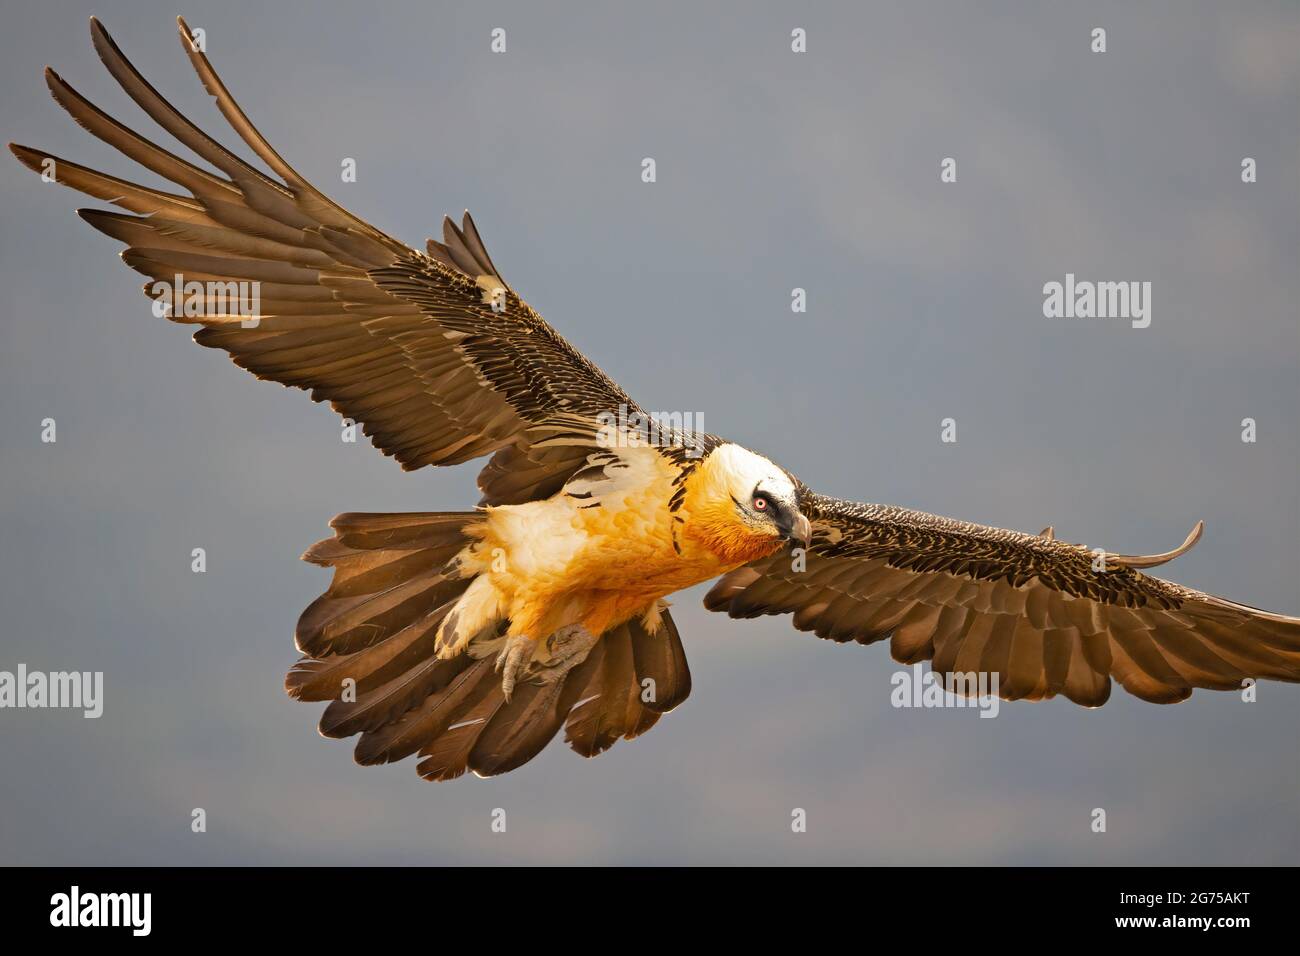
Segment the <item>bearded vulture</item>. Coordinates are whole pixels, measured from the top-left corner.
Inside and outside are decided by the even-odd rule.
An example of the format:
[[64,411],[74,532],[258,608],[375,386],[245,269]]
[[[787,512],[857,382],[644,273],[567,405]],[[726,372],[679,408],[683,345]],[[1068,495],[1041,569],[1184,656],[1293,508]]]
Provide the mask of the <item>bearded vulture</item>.
[[[45,77],[54,98],[86,130],[184,191],[173,193],[138,185],[26,146],[10,148],[33,171],[130,212],[80,210],[91,226],[126,244],[124,262],[152,280],[144,287],[171,320],[200,326],[194,337],[257,376],[304,390],[359,424],[377,448],[409,470],[490,456],[478,479],[482,500],[471,513],[340,514],[304,560],[333,569],[331,587],[301,614],[295,640],[304,657],[286,675],[287,692],[298,700],[327,702],[319,728],[326,737],[360,736],[355,760],[367,766],[419,755],[418,773],[428,780],[503,773],[528,762],[564,727],[566,742],[586,757],[645,732],[689,695],[692,677],[664,596],[718,576],[705,606],[738,618],[791,613],[796,628],[839,643],[888,641],[896,661],[930,661],[936,675],[985,674],[1003,699],[1066,698],[1093,708],[1107,702],[1113,678],[1143,701],[1185,701],[1194,688],[1235,689],[1248,679],[1300,680],[1300,619],[1255,609],[1143,574],[1193,546],[1200,524],[1176,551],[1146,557],[1111,554],[1056,540],[1050,528],[1035,535],[816,494],[773,462],[732,442],[670,428],[651,436],[641,407],[531,309],[501,277],[468,213],[419,252],[343,210],[301,177],[263,138],[228,92],[182,19],[181,44],[221,114],[270,172],[257,169],[221,146],[162,97],[128,61],[98,21],[91,20],[93,44],[105,66],[140,108],[211,171],[158,146],[88,102],[52,70]],[[213,291],[254,283],[261,303],[254,317]],[[202,290],[197,308],[178,307],[173,282]]]

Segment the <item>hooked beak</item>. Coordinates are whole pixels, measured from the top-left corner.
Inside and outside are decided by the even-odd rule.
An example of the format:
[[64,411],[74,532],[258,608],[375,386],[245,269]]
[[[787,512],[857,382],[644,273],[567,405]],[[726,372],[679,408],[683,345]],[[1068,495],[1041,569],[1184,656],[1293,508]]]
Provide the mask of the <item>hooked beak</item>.
[[787,540],[807,550],[811,540],[811,532],[810,521],[800,512],[795,517],[786,533]]

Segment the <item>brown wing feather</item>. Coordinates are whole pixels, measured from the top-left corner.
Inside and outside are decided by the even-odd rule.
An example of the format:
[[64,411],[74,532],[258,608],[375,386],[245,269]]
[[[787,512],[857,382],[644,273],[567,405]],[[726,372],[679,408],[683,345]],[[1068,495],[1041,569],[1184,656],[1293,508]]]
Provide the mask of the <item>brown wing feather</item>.
[[[269,175],[228,151],[172,106],[132,65],[99,22],[91,19],[92,41],[103,63],[131,98],[166,132],[217,171],[213,173],[152,142],[98,109],[52,71],[46,73],[53,97],[89,132],[191,194],[187,197],[139,186],[26,147],[10,145],[20,162],[41,173],[52,160],[55,180],[139,215],[83,210],[90,225],[128,245],[123,260],[152,280],[145,292],[158,299],[178,273],[186,280],[260,282],[260,320],[247,328],[233,307],[204,299],[201,315],[171,315],[175,321],[201,325],[196,342],[226,350],[235,362],[260,377],[304,389],[358,423],[378,448],[408,469],[461,462],[500,451],[479,480],[488,504],[544,496],[582,464],[595,443],[594,415],[623,406],[638,410],[624,392],[553,330],[502,281],[468,212],[459,226],[446,219],[443,243],[431,242],[426,256],[345,211],[301,177],[257,132],[179,20],[182,47],[221,113],[273,175]],[[541,450],[535,443],[557,416],[564,421],[566,439]],[[502,467],[507,460],[528,464],[526,477]],[[492,292],[503,289],[504,311],[492,309]]]
[[1043,699],[1062,694],[1080,704],[1097,706],[1108,700],[1112,678],[1141,699],[1163,703],[1185,700],[1195,688],[1230,689],[1253,677],[1300,682],[1300,619],[1265,612],[1146,575],[1135,569],[1161,563],[1189,548],[1200,535],[1199,524],[1180,549],[1155,556],[1106,555],[1105,571],[1094,571],[1095,552],[1045,535],[1027,535],[893,507],[842,501],[802,491],[801,505],[815,533],[802,571],[783,553],[739,569],[723,577],[705,598],[706,607],[740,617],[793,612],[795,627],[838,642],[869,643],[889,637],[894,658],[906,664],[928,659],[938,673],[980,672],[997,675],[1000,695],[1009,699]]

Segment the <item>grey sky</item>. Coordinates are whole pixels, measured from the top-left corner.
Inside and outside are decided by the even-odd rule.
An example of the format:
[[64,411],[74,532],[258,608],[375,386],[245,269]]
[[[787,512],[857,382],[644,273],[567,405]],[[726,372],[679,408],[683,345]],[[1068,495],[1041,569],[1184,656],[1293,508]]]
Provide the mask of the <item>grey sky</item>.
[[[350,210],[418,246],[445,214],[470,207],[501,272],[525,298],[647,408],[702,412],[706,427],[771,455],[818,490],[1058,536],[1127,553],[1170,549],[1203,517],[1204,542],[1164,571],[1177,581],[1277,611],[1300,614],[1300,383],[1300,195],[1300,12],[1294,4],[839,4],[239,3],[3,4],[0,133],[133,179],[132,165],[77,127],[49,98],[39,72],[46,62],[105,110],[155,133],[94,57],[85,18],[97,12],[130,58],[173,103],[230,142],[175,40],[174,14],[207,31],[209,56],[247,112],[291,163]],[[296,558],[340,511],[452,510],[473,505],[475,466],[406,474],[367,444],[345,445],[329,409],[249,376],[152,314],[114,244],[72,215],[90,200],[39,179],[8,158],[0,162],[0,668],[104,670],[107,700],[102,720],[67,711],[0,711],[0,863],[435,863],[439,862],[1294,863],[1300,853],[1300,687],[1263,684],[1257,704],[1205,691],[1171,708],[1116,695],[1097,712],[1065,702],[1003,705],[1000,716],[891,708],[888,649],[834,646],[794,631],[786,619],[734,622],[702,610],[700,587],[674,601],[696,682],[692,698],[646,736],[585,762],[559,743],[505,778],[423,784],[408,761],[376,770],[353,766],[350,744],[317,737],[318,707],[292,703],[281,690],[297,616],[328,578]],[[1153,324],[1043,318],[1042,285],[1065,277],[1152,282]],[[1091,808],[1108,809],[1109,833],[1089,833]],[[1108,29],[1108,53],[1089,53],[1091,27]],[[957,158],[958,182],[939,183],[939,161]],[[506,28],[508,53],[489,52],[489,30]],[[808,833],[790,833],[791,808],[808,810]],[[789,311],[794,286],[808,289],[808,314]],[[808,29],[808,53],[789,52],[794,26]],[[957,419],[958,443],[939,442],[939,421]],[[208,573],[190,573],[191,548],[207,549]],[[1258,160],[1259,182],[1240,182],[1242,157]],[[190,833],[191,808],[208,811],[208,833]],[[1240,442],[1242,418],[1258,419],[1258,443]],[[357,159],[358,182],[340,183],[341,158]],[[507,809],[508,834],[490,832],[494,807]],[[58,443],[40,443],[44,417],[57,419]],[[640,182],[644,156],[657,159],[658,182]]]

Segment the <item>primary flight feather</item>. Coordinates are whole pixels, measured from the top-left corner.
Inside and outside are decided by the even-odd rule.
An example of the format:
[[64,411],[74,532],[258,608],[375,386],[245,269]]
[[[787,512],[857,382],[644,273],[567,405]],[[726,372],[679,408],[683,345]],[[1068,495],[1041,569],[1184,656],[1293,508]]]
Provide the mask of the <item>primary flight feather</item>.
[[[304,559],[334,569],[330,588],[301,614],[295,641],[304,655],[285,680],[297,699],[328,702],[319,727],[326,736],[360,735],[355,758],[365,765],[419,755],[418,772],[429,780],[506,772],[533,758],[561,728],[574,750],[588,757],[644,732],[688,696],[692,684],[682,644],[663,597],[718,576],[705,605],[739,618],[792,612],[795,626],[836,642],[888,642],[896,660],[929,661],[939,675],[986,674],[1003,698],[1105,703],[1114,679],[1141,699],[1163,703],[1185,700],[1195,688],[1231,689],[1254,677],[1300,682],[1300,619],[1254,609],[1142,574],[1193,546],[1202,526],[1176,551],[1146,557],[1109,554],[1056,540],[1051,528],[1032,536],[892,507],[848,502],[815,494],[767,458],[714,436],[653,427],[638,405],[537,315],[501,277],[468,213],[421,253],[346,212],[307,182],[258,134],[179,20],[181,44],[220,112],[272,175],[233,155],[169,104],[133,67],[98,21],[91,19],[93,45],[114,78],[150,118],[216,173],[170,152],[100,111],[52,71],[45,75],[54,98],[88,131],[186,192],[171,193],[137,185],[27,147],[10,145],[21,163],[129,213],[80,210],[91,226],[127,244],[122,259],[152,280],[145,288],[174,321],[201,325],[194,338],[262,378],[301,388],[359,424],[377,447],[409,470],[491,456],[479,476],[480,508],[470,513],[341,514]],[[222,292],[253,283],[259,301],[255,318]],[[197,284],[199,301],[177,307],[180,284]]]

